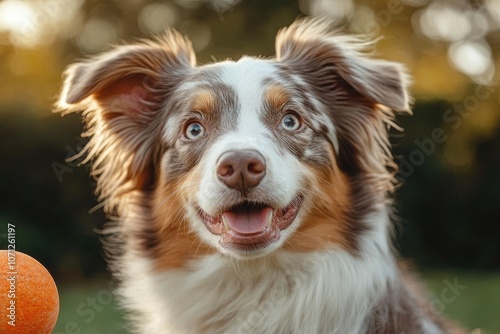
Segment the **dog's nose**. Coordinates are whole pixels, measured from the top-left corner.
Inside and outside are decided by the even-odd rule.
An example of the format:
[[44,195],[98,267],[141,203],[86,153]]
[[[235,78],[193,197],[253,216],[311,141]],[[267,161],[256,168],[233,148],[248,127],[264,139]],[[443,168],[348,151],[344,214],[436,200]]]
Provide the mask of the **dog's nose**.
[[217,162],[217,178],[230,188],[238,190],[245,195],[252,188],[256,187],[265,176],[266,166],[264,157],[258,152],[254,150],[235,150],[231,151],[227,151],[220,156]]

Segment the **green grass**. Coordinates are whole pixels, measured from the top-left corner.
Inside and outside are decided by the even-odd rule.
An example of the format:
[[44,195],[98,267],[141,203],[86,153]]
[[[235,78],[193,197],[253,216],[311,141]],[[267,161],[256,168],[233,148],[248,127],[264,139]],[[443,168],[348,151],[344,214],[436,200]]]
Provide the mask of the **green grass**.
[[[424,280],[428,285],[433,294],[431,299],[436,310],[442,310],[443,314],[472,330],[477,328],[481,328],[481,334],[500,334],[500,274],[496,273],[476,273],[454,272],[449,271],[447,272],[430,272],[423,275]],[[454,291],[448,287],[454,284],[455,280],[461,287]]]
[[124,329],[125,323],[123,320],[121,312],[116,308],[116,304],[108,287],[104,284],[93,284],[91,285],[65,286],[59,287],[60,301],[60,314],[55,328],[52,334],[124,334],[129,333]]
[[[481,334],[500,334],[500,274],[470,273],[446,271],[447,272],[428,272],[423,275],[423,279],[428,285],[432,293],[431,301],[434,308],[450,318],[457,320],[463,325],[471,329],[481,328]],[[61,309],[57,325],[53,333],[58,334],[124,334],[128,333],[124,328],[125,324],[120,313],[116,308],[115,303],[106,284],[94,284],[92,285],[64,286],[60,288]],[[454,284],[455,280],[459,287],[453,291],[449,286]]]

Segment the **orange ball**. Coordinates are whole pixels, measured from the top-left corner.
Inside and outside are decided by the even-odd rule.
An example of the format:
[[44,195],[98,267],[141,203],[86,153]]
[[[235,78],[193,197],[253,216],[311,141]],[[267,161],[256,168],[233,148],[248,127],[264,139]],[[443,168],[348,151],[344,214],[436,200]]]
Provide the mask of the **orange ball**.
[[59,298],[56,285],[50,274],[43,265],[33,258],[27,255],[17,251],[0,250],[0,333],[19,334],[48,334],[52,333],[58,317],[59,309]]

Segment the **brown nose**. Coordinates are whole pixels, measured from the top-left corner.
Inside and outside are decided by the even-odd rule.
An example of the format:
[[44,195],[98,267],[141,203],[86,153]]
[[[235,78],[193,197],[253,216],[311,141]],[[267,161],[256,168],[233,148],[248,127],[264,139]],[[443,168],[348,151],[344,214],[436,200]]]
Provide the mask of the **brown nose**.
[[261,154],[254,150],[235,150],[233,151],[227,151],[220,156],[217,162],[217,175],[220,181],[222,182],[230,188],[238,190],[245,195],[247,194],[248,190],[257,186],[263,178],[266,170],[266,166],[264,158]]

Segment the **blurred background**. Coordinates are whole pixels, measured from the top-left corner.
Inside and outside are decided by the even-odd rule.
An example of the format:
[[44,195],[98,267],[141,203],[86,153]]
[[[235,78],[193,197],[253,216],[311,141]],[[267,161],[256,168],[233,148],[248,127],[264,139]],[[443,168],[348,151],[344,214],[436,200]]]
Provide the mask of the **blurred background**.
[[500,333],[500,96],[496,83],[500,77],[500,0],[393,0],[387,1],[349,0],[169,0],[2,0],[0,6],[0,248],[6,249],[7,223],[15,224],[17,249],[33,256],[49,269],[59,286],[61,297],[61,313],[55,333],[127,333],[113,299],[97,233],[106,221],[100,210],[90,210],[97,205],[93,193],[93,180],[88,177],[88,168],[65,160],[80,150],[86,142],[79,138],[82,124],[78,114],[63,118],[50,112],[60,87],[62,70],[70,63],[109,49],[112,44],[162,33],[166,28],[173,27],[192,38],[200,64],[228,58],[237,59],[244,54],[272,56],[275,33],[298,17],[308,15],[329,17],[335,26],[347,32],[383,37],[377,45],[376,56],[404,63],[413,78],[414,116],[399,116],[398,121],[405,129],[404,133],[393,133],[393,139],[402,185],[397,194],[396,206],[399,216],[396,245],[404,257],[411,260],[431,287],[431,305],[437,312],[450,315],[472,329],[481,328],[481,333]]

